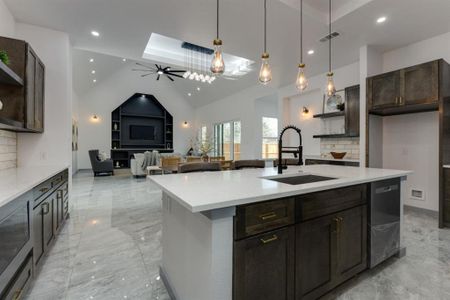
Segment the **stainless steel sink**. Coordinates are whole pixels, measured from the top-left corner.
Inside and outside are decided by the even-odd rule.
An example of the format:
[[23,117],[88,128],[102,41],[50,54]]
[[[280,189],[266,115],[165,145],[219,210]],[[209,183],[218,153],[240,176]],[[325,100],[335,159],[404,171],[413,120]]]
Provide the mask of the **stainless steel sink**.
[[302,175],[300,176],[283,177],[277,178],[266,178],[269,180],[276,181],[282,183],[293,185],[297,185],[311,183],[324,181],[338,179],[336,178],[328,177],[313,175]]

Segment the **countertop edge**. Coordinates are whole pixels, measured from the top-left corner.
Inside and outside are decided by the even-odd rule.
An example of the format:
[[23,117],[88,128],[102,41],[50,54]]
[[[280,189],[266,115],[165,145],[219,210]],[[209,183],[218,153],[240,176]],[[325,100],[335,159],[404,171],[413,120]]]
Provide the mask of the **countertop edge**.
[[[13,194],[3,199],[0,199],[0,209],[5,206],[9,204],[12,201],[20,197],[30,191],[36,186],[44,182],[59,173],[65,170],[65,169],[69,169],[69,168],[68,164],[67,166],[54,166],[55,168],[56,169],[35,181],[29,183],[25,186],[21,187],[20,190]],[[3,171],[7,171],[9,170],[5,170]],[[48,166],[51,167],[53,166]]]
[[275,194],[270,194],[259,196],[235,199],[231,199],[228,201],[216,204],[200,205],[193,207],[176,195],[165,188],[157,182],[153,180],[151,176],[148,177],[151,181],[192,213],[200,213],[213,210],[227,208],[235,206],[267,201],[280,198],[295,196],[328,190],[361,184],[395,178],[399,178],[407,176],[413,173],[412,171],[399,171],[398,174],[386,175],[368,179],[337,179],[342,182],[337,182],[335,181],[327,186],[313,187],[305,190],[284,192]]

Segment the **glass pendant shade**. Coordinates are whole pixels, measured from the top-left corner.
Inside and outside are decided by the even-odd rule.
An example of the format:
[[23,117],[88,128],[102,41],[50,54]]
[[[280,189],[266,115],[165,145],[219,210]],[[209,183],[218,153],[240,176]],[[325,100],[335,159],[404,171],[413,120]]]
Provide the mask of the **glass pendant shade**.
[[272,79],[272,73],[271,68],[269,62],[269,54],[265,53],[264,53],[262,57],[262,63],[259,75],[259,82],[265,85],[269,83]]
[[327,79],[326,92],[328,97],[335,95],[336,91],[336,90],[333,78],[333,73],[328,73],[327,75]]
[[221,48],[222,42],[219,40],[215,40],[214,43],[214,53],[213,58],[210,69],[212,73],[217,74],[223,74],[225,70],[225,64],[223,58],[222,50]]
[[302,64],[300,65],[299,65],[297,78],[296,82],[296,86],[299,91],[302,92],[308,87],[308,81],[304,72],[304,68],[305,66],[306,65]]

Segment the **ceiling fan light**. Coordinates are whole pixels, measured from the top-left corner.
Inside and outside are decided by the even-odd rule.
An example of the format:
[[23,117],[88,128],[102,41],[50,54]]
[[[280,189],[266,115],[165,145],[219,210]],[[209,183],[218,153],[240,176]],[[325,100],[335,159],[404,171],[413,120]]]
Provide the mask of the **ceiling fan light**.
[[186,71],[183,75],[184,78],[187,79],[191,73],[190,71]]

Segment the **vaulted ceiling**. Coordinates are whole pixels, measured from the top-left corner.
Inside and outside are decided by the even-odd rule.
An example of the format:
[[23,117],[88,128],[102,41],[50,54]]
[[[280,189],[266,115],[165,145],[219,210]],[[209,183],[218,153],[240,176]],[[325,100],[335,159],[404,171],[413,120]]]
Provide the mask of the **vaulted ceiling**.
[[[87,57],[97,54],[102,62],[96,69],[98,76],[108,76],[115,67],[122,67],[122,58],[134,61],[142,61],[142,55],[151,33],[153,32],[204,46],[210,47],[215,34],[215,1],[210,0],[53,0],[4,0],[18,21],[33,24],[67,32],[77,53],[74,57],[75,87],[82,93],[92,85],[92,78],[82,75],[91,71]],[[334,41],[334,66],[338,67],[357,61],[360,47],[366,44],[377,46],[380,51],[386,51],[450,31],[450,0],[333,0],[334,9],[333,28],[342,35]],[[263,0],[221,0],[221,37],[224,42],[224,52],[256,61],[255,70],[239,80],[232,81],[221,79],[210,85],[201,84],[202,89],[198,97],[189,100],[194,107],[206,104],[256,84],[263,39]],[[282,86],[294,82],[299,55],[299,0],[268,0],[268,44],[274,76],[273,86]],[[314,49],[315,55],[305,55],[309,75],[314,75],[327,71],[327,44],[318,41],[327,34],[327,20],[328,0],[305,0],[304,39],[305,50]],[[198,83],[186,80],[176,80],[173,85],[181,93],[186,95],[197,87]],[[385,24],[375,24],[378,16],[387,16]],[[89,33],[96,29],[101,35],[97,39]]]

